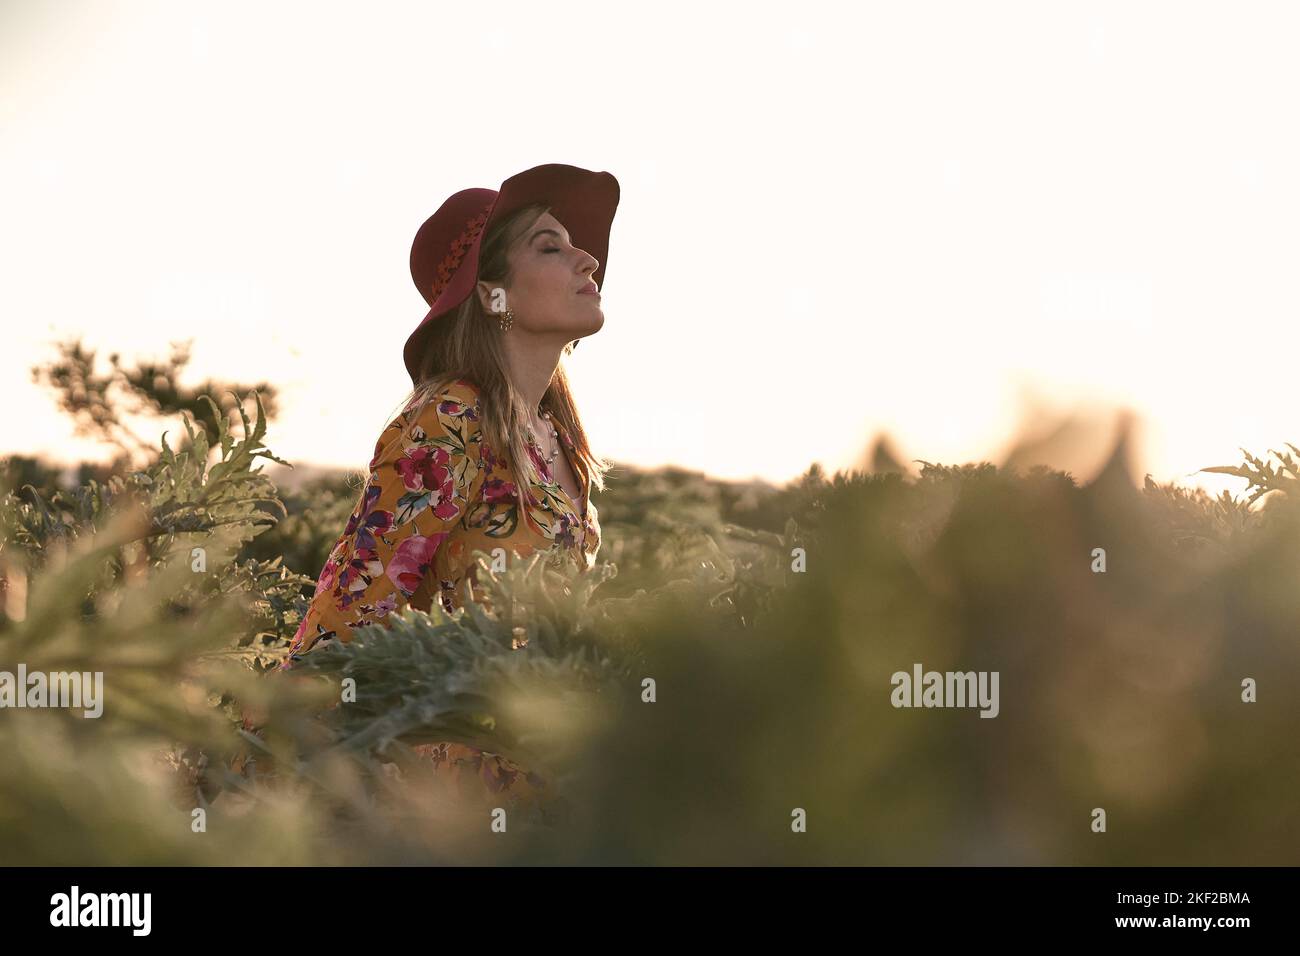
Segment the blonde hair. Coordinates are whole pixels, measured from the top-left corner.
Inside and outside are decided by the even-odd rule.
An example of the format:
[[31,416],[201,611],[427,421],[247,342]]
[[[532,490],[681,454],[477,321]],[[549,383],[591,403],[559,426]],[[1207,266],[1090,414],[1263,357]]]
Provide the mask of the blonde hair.
[[[423,409],[457,379],[465,378],[477,386],[480,396],[480,427],[484,438],[498,457],[507,459],[523,507],[529,504],[531,480],[541,480],[528,452],[525,433],[533,419],[529,403],[509,378],[496,317],[484,309],[476,287],[464,302],[451,312],[434,320],[433,329],[425,336],[414,388],[403,401],[408,423],[417,420]],[[592,490],[604,490],[611,462],[593,453],[581,421],[562,359],[542,397],[542,403],[573,440],[575,464],[581,471],[584,484]],[[511,273],[508,252],[549,207],[536,202],[522,207],[505,217],[482,238],[477,281],[508,283]],[[577,341],[565,345],[564,358],[571,354]]]

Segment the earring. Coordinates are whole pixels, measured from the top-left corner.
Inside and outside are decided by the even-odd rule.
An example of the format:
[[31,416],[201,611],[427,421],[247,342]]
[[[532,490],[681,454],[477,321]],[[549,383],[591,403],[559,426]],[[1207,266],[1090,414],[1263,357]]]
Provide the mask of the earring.
[[508,332],[512,325],[514,318],[514,312],[508,308],[504,313],[500,314],[499,323],[499,327],[502,332]]

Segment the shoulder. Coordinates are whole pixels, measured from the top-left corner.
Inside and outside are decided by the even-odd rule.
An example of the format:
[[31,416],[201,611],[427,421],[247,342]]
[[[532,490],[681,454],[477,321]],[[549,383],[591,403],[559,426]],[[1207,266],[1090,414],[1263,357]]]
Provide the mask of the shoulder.
[[468,453],[475,450],[479,441],[481,416],[480,391],[476,385],[467,379],[460,379],[447,384],[430,396],[424,404],[408,410],[406,425],[409,440],[435,444],[451,452]]
[[431,394],[427,392],[414,395],[402,411],[401,417],[409,421],[413,418],[417,418],[444,403],[463,405],[473,410],[477,415],[481,391],[479,387],[468,378],[460,378],[445,384]]
[[457,404],[467,407],[473,411],[475,420],[477,420],[480,408],[481,389],[471,379],[461,378],[445,385],[437,395],[437,400],[443,402]]
[[371,468],[413,456],[424,457],[417,449],[441,449],[451,455],[477,457],[480,438],[479,388],[467,379],[459,379],[446,385],[431,395],[416,397],[387,426],[377,442]]

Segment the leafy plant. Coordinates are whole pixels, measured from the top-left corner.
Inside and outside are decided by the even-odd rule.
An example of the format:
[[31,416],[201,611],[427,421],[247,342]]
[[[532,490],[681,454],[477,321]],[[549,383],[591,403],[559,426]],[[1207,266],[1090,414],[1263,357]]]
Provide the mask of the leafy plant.
[[[925,463],[921,475],[810,472],[786,488],[728,487],[682,471],[623,475],[601,503],[604,560],[589,572],[526,561],[501,573],[480,553],[478,575],[493,610],[470,603],[455,615],[406,609],[347,643],[318,646],[291,672],[273,671],[304,611],[315,571],[355,496],[345,481],[284,499],[260,471],[266,418],[259,409],[238,440],[223,426],[210,442],[186,420],[187,448],[173,452],[164,435],[158,457],[142,470],[46,495],[29,483],[0,499],[0,660],[39,669],[104,673],[106,706],[100,721],[55,708],[6,711],[0,728],[0,843],[7,862],[48,863],[877,863],[1283,863],[1300,850],[1288,821],[1300,767],[1281,753],[1300,712],[1286,677],[1298,672],[1300,513],[1292,495],[1275,495],[1267,506],[1129,480],[1118,455],[1089,486],[1051,469]],[[485,805],[451,799],[413,749],[431,741],[460,741],[511,756],[545,777],[555,796],[535,813],[510,809],[512,841],[492,839]],[[994,721],[964,711],[902,711],[890,705],[890,675],[919,661],[932,670],[996,670],[1003,676],[1002,714]],[[1249,456],[1237,474],[1264,492],[1294,487],[1293,459],[1275,469]],[[1112,840],[1087,839],[1086,809],[1105,805],[1122,824]],[[1260,705],[1240,701],[1243,678],[1259,682]],[[792,810],[810,815],[807,833],[790,832]]]

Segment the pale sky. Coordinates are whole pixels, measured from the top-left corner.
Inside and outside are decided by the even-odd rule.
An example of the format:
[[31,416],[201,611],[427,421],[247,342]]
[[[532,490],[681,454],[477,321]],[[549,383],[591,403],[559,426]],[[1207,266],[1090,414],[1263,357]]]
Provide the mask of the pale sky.
[[[1300,86],[1300,8],[1283,3],[655,3],[370,3],[4,2],[0,6],[0,303],[5,315],[1,452],[98,458],[27,371],[74,331],[105,356],[164,359],[170,341],[194,338],[191,383],[208,375],[280,385],[284,409],[266,442],[291,462],[363,467],[388,416],[409,388],[400,348],[426,310],[407,269],[413,233],[450,193],[551,161],[614,172],[622,187],[603,288],[604,328],[579,346],[568,365],[592,442],[605,455],[640,466],[674,463],[728,479],[791,480],[817,460],[829,471],[852,466],[878,432],[887,432],[902,458],[955,463],[997,458],[1016,424],[1021,390],[1099,418],[1105,439],[1121,406],[1138,414],[1136,474],[1244,493],[1245,482],[1189,473],[1300,440],[1294,374],[1300,161],[1293,99]],[[1064,461],[1084,480],[1087,461]]]

